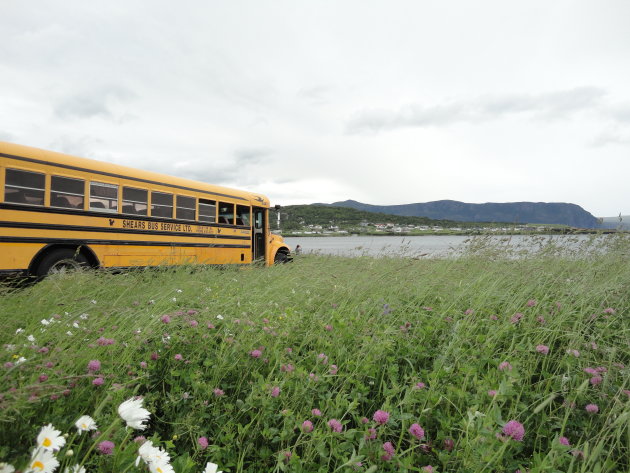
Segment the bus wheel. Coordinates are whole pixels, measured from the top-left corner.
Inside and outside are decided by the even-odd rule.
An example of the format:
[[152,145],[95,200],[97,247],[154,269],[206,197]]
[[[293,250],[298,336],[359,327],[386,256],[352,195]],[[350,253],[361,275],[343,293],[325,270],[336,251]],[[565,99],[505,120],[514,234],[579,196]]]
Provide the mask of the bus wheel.
[[70,248],[60,248],[52,251],[43,257],[38,266],[36,271],[36,275],[38,278],[45,277],[46,275],[70,272],[89,267],[89,263],[87,259],[82,253]]
[[290,260],[289,256],[285,253],[280,251],[278,251],[275,256],[274,259],[274,264],[284,264],[290,261]]

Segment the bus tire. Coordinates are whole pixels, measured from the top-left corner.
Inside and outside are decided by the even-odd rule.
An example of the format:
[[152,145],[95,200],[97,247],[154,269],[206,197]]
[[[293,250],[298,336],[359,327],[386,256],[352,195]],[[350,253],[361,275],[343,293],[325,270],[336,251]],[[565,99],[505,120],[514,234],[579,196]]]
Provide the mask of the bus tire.
[[284,264],[289,262],[290,260],[289,256],[285,253],[284,252],[278,251],[275,256],[274,259],[274,264]]
[[42,278],[48,275],[84,269],[90,267],[89,262],[85,255],[76,249],[68,248],[59,248],[51,251],[42,258],[37,267],[35,274],[38,278]]

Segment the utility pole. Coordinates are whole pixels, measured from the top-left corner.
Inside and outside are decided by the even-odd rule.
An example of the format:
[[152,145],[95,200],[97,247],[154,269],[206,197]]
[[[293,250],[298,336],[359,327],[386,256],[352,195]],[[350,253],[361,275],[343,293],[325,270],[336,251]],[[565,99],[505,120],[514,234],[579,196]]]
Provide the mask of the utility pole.
[[277,204],[276,203],[275,208],[277,212],[277,229],[280,230],[281,214],[280,212],[281,206]]

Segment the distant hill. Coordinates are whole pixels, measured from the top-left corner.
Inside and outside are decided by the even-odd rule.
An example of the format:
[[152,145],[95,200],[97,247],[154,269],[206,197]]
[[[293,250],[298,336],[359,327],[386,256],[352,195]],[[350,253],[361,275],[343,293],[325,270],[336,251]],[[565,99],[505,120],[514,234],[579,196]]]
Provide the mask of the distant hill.
[[473,204],[449,200],[433,201],[433,202],[383,206],[366,204],[351,200],[340,202],[335,202],[331,204],[313,204],[316,205],[353,208],[358,210],[403,216],[427,217],[431,219],[467,222],[508,222],[516,224],[528,223],[541,224],[555,224],[581,228],[598,228],[598,219],[576,204],[563,203],[526,202]]
[[[475,223],[465,223],[447,220],[437,220],[424,217],[392,215],[359,210],[348,207],[339,207],[328,205],[314,204],[312,205],[291,205],[282,207],[282,220],[281,224],[284,231],[302,229],[303,225],[338,226],[357,226],[364,222],[381,223],[390,223],[398,225],[415,225],[438,226],[447,228],[458,227],[474,227]],[[272,225],[276,222],[277,214],[275,210],[271,208],[270,215],[270,221]]]

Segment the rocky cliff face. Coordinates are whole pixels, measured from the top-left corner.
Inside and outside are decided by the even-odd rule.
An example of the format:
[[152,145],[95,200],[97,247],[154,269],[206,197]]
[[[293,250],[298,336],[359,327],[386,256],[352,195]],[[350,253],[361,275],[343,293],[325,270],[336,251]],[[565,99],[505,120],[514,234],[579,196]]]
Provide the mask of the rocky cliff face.
[[564,203],[527,202],[474,204],[455,201],[445,200],[423,203],[383,206],[365,204],[351,200],[341,202],[336,202],[330,205],[353,208],[366,211],[408,216],[422,216],[434,219],[444,219],[460,221],[524,223],[561,224],[582,228],[598,228],[598,219],[576,204]]

